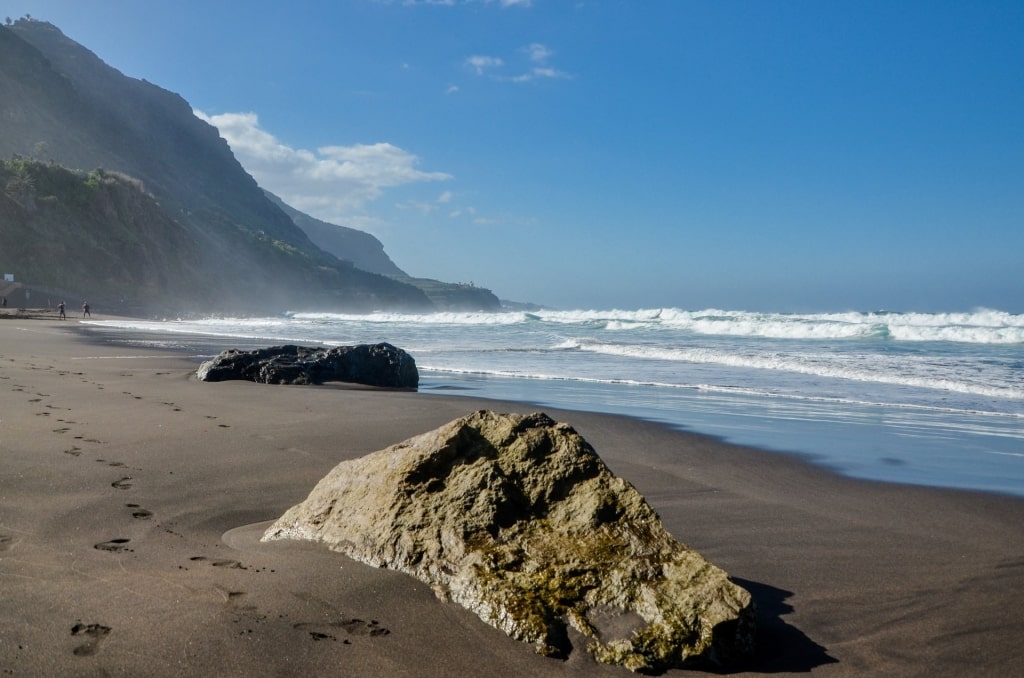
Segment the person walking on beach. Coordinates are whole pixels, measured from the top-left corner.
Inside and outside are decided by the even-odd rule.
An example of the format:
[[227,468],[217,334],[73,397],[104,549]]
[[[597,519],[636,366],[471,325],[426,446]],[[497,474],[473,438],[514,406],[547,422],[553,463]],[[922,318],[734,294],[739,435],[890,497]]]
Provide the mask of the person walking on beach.
[[90,308],[90,306],[88,302],[83,302],[82,306],[83,312],[83,318],[86,317],[91,317]]
[[59,319],[64,320],[66,319],[65,308],[65,302],[62,300],[58,305]]

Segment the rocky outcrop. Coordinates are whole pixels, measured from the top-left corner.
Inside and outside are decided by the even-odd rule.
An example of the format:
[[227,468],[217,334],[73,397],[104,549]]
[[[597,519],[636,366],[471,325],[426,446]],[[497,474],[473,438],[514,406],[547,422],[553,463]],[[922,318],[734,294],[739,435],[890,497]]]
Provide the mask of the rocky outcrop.
[[413,357],[403,350],[386,343],[324,348],[288,345],[248,351],[228,350],[201,364],[197,372],[197,379],[205,381],[245,380],[271,384],[320,384],[330,381],[338,381],[384,387],[413,388],[418,387],[418,372]]
[[525,416],[481,411],[371,455],[341,463],[322,479],[305,501],[289,509],[262,538],[315,540],[364,563],[404,571],[431,585],[439,597],[457,602],[514,638],[532,643],[540,654],[564,658],[570,651],[569,626],[589,637],[588,649],[599,661],[647,672],[701,664],[723,668],[752,651],[754,606],[748,592],[730,581],[726,573],[674,538],[665,529],[656,513],[630,484],[612,474],[590,445],[574,430],[539,413]]

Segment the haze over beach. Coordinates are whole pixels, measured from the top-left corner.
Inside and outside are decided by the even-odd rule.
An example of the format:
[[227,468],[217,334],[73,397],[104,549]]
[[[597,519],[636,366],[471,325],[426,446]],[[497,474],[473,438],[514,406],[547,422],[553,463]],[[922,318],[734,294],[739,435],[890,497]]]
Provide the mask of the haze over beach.
[[8,4],[8,13],[49,21],[120,71],[180,94],[228,140],[236,156],[261,185],[311,216],[378,235],[394,261],[411,274],[485,285],[503,298],[566,308],[716,308],[779,311],[967,311],[979,308],[1024,312],[1024,121],[1024,54],[1017,43],[1024,28],[1024,9],[1019,2],[658,2],[654,3],[503,1],[305,3],[294,10],[261,0],[241,9],[226,3],[39,0]]

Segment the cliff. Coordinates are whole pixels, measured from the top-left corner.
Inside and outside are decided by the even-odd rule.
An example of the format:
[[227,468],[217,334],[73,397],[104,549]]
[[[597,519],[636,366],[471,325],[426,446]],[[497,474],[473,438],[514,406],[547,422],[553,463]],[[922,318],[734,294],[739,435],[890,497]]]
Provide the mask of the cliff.
[[[144,306],[152,310],[177,307],[179,300],[187,299],[202,306],[211,304],[211,290],[203,285],[204,276],[198,262],[202,259],[200,245],[189,230],[167,216],[151,194],[142,191],[138,181],[124,175],[100,170],[81,174],[56,166],[20,159],[0,162],[0,222],[3,232],[3,245],[0,249],[0,268],[5,272],[18,271],[17,278],[36,282],[36,289],[64,299],[75,306],[86,298],[107,308],[130,312]],[[130,289],[130,299],[123,296]]]
[[[100,289],[144,306],[153,299],[150,287],[137,288],[129,281],[119,288],[105,270],[81,271],[72,279],[57,259],[48,267],[42,257],[28,254],[52,250],[54,237],[75,245],[77,257],[101,262],[113,231],[129,227],[136,230],[132,254],[152,268],[151,282],[159,287],[187,271],[189,284],[164,288],[161,300],[183,310],[260,311],[318,309],[370,310],[383,307],[427,311],[434,307],[421,290],[404,282],[360,269],[317,247],[294,221],[265,196],[252,177],[245,172],[215,128],[196,117],[186,100],[146,81],[125,77],[49,23],[24,19],[0,28],[0,158],[17,156],[86,172],[99,168],[134,178],[137,190],[153,200],[145,210],[162,212],[162,216],[144,219],[133,216],[110,226],[110,232],[87,214],[74,211],[83,205],[52,184],[35,198],[53,198],[61,208],[37,213],[8,207],[0,224],[0,237],[6,243],[19,242],[19,252],[3,248],[3,269],[36,286],[55,287],[73,283],[82,296]],[[88,231],[76,240],[60,235],[57,216]],[[25,176],[39,176],[39,167],[19,170]]]
[[444,282],[432,279],[411,277],[394,263],[386,253],[382,244],[376,237],[364,232],[320,220],[303,213],[288,205],[269,191],[265,191],[267,197],[286,213],[309,237],[318,246],[342,260],[350,262],[359,269],[390,276],[401,282],[415,286],[425,294],[437,310],[454,311],[497,311],[502,309],[502,303],[490,290],[472,285]]
[[369,233],[319,220],[288,205],[279,197],[268,191],[264,191],[265,195],[293,221],[317,246],[341,260],[346,261],[363,270],[389,276],[406,277],[406,273],[397,266],[385,252],[383,244],[375,237]]

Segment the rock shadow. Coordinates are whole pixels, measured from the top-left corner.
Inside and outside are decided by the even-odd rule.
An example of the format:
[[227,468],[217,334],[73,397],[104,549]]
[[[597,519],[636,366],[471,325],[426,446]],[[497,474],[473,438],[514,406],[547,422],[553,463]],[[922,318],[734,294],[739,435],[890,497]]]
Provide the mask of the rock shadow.
[[751,593],[756,605],[756,643],[753,657],[740,670],[767,673],[806,673],[817,667],[839,662],[827,653],[827,648],[816,643],[799,629],[786,622],[782,617],[794,611],[793,606],[786,602],[794,593],[765,584],[734,577],[733,581]]

